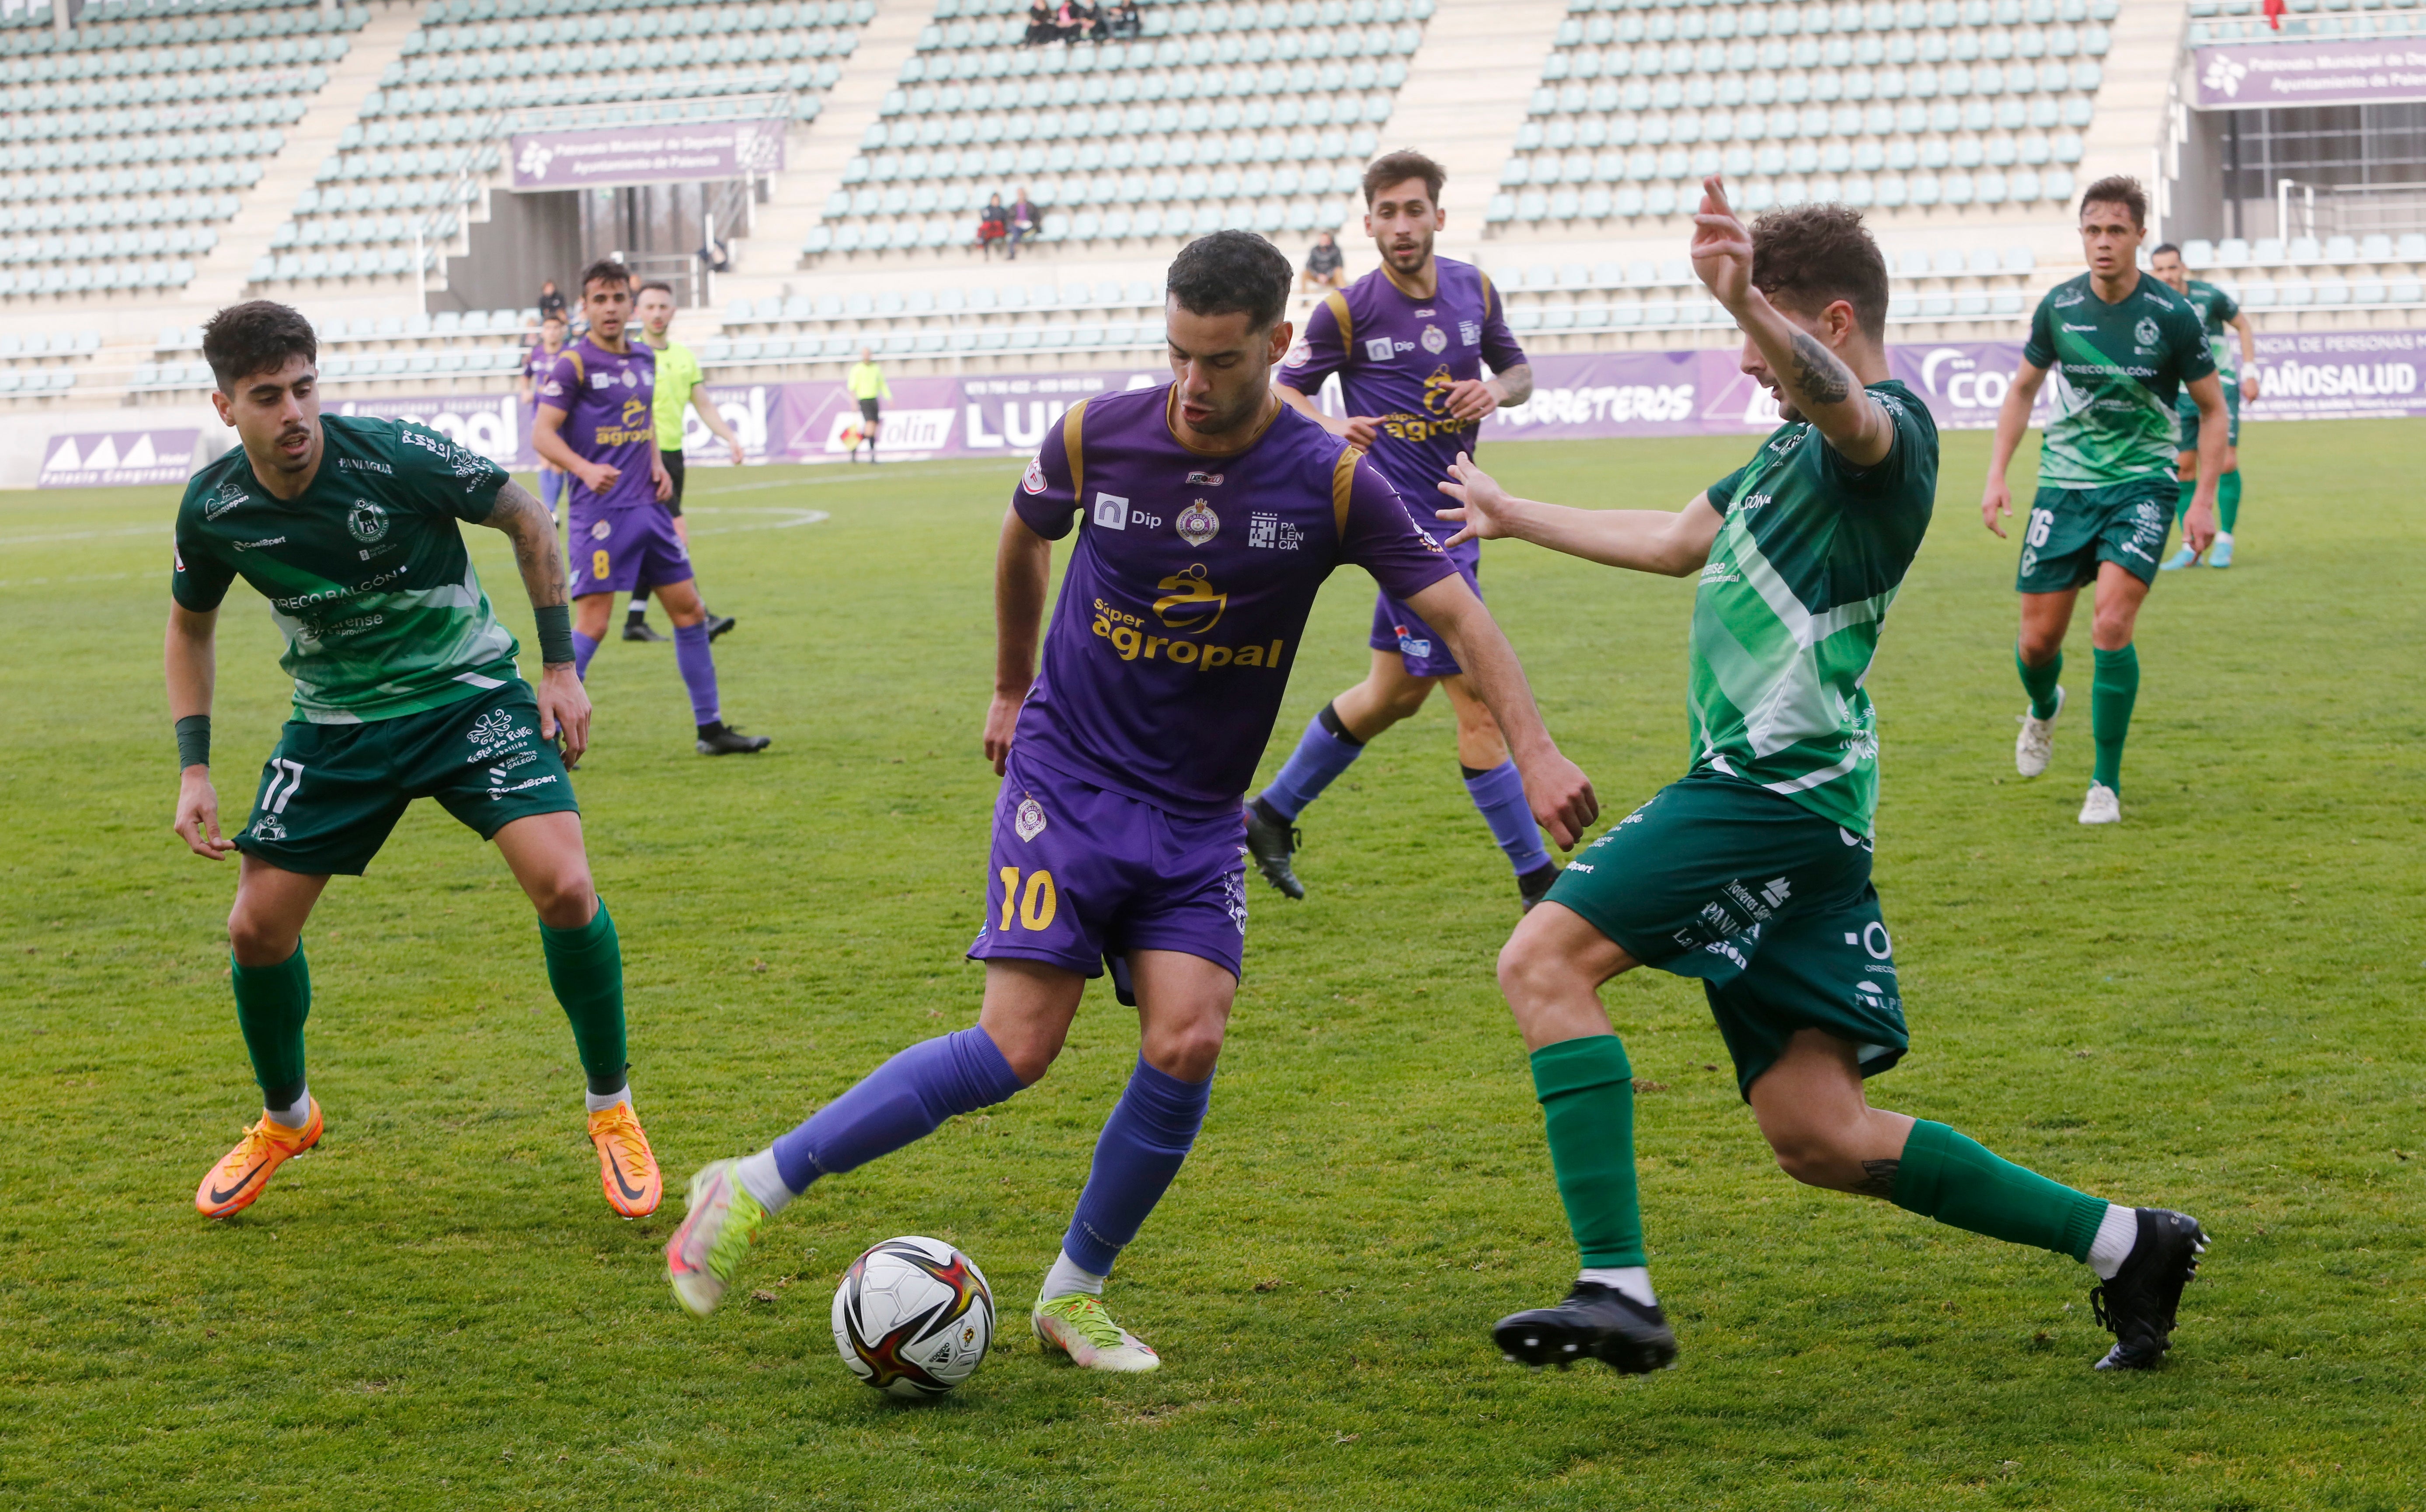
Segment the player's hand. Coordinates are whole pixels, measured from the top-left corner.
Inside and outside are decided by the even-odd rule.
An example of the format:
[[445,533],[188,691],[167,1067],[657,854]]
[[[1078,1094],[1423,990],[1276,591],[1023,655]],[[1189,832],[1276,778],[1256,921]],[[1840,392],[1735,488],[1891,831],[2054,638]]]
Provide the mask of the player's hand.
[[1496,409],[1499,403],[1497,393],[1484,380],[1477,378],[1458,381],[1452,384],[1447,395],[1446,404],[1450,416],[1458,421],[1479,422]]
[[651,474],[655,498],[660,503],[669,502],[672,496],[672,485],[671,474],[654,455],[651,461]]
[[745,448],[739,438],[736,436],[728,440],[728,444],[731,456],[732,465],[737,467],[745,465],[746,458]]
[[589,491],[596,494],[604,494],[620,479],[621,470],[615,466],[576,459],[574,468],[574,475]]
[[588,747],[592,708],[574,663],[545,665],[536,697],[541,717],[542,740],[560,740],[560,754],[568,771],[575,767]]
[[1458,500],[1458,507],[1435,509],[1437,518],[1458,523],[1462,527],[1443,544],[1453,547],[1468,540],[1502,539],[1512,534],[1510,519],[1515,501],[1497,482],[1473,463],[1466,453],[1460,451],[1449,466],[1449,478],[1435,485],[1441,492]]
[[2259,379],[2256,373],[2252,372],[2243,375],[2240,379],[2240,390],[2245,402],[2254,402],[2259,397],[2260,388]]
[[2012,514],[2012,503],[2009,484],[2003,478],[1991,478],[1984,488],[1981,508],[1983,523],[1990,531],[2000,539],[2005,539],[2006,533],[1999,522],[1999,515],[2009,519]]
[[983,739],[984,753],[996,776],[1004,775],[1017,720],[1025,701],[1026,692],[1015,695],[998,691],[991,701],[984,725]]
[[1537,820],[1562,850],[1571,850],[1599,813],[1596,796],[1587,776],[1552,746],[1545,755],[1519,764],[1528,806]]
[[2182,521],[2184,543],[2195,554],[2204,554],[2212,543],[2219,531],[2219,522],[2214,504],[2212,490],[2203,489],[2196,493]]
[[1350,444],[1362,450],[1369,451],[1373,445],[1379,431],[1379,422],[1376,416],[1350,416],[1346,419],[1341,434]]
[[220,835],[218,796],[204,766],[187,767],[182,775],[173,828],[195,854],[208,860],[218,861],[235,848],[234,843]]
[[1714,174],[1704,182],[1705,192],[1695,220],[1690,253],[1695,273],[1730,314],[1739,314],[1750,294],[1754,249],[1749,233],[1732,210],[1726,199],[1722,178]]

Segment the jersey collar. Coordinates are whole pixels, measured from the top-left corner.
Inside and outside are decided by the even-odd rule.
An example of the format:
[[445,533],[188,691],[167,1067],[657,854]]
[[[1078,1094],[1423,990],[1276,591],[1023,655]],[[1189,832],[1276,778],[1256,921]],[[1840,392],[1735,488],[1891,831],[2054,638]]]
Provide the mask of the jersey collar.
[[1276,420],[1284,405],[1277,394],[1269,394],[1267,410],[1243,442],[1233,448],[1215,450],[1192,445],[1181,436],[1176,414],[1176,383],[1167,386],[1165,411],[1166,427],[1173,440],[1185,450],[1199,456],[1229,458],[1241,455],[1254,446]]

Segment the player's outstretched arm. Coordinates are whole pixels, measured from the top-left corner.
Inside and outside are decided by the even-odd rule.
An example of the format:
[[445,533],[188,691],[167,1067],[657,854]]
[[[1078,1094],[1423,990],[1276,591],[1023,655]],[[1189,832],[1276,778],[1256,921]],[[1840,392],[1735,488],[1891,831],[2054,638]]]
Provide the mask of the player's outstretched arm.
[[532,430],[532,445],[537,454],[550,464],[576,478],[593,493],[603,493],[620,478],[620,469],[608,464],[591,462],[575,453],[560,432],[567,411],[542,402],[535,410]]
[[2229,444],[2228,415],[2219,374],[2211,373],[2186,385],[2202,417],[2198,451],[2199,474],[2191,505],[2182,521],[2183,540],[2195,553],[2204,553],[2220,529],[2214,503]]
[[726,443],[730,450],[733,465],[743,466],[746,459],[745,447],[738,434],[710,401],[706,387],[703,384],[693,388],[691,398],[692,405],[711,433]]
[[1034,678],[1038,637],[1045,603],[1050,569],[1051,543],[1025,523],[1014,508],[1007,511],[998,545],[995,582],[997,645],[995,683],[983,731],[984,752],[997,776],[1003,775],[1019,713]]
[[212,860],[223,859],[235,844],[220,834],[218,800],[208,769],[208,731],[215,686],[215,638],[218,611],[198,612],[172,602],[165,637],[164,668],[171,716],[177,723],[181,775],[172,829],[196,855]]
[[1599,812],[1590,779],[1559,750],[1545,729],[1522,668],[1509,641],[1463,574],[1452,573],[1407,599],[1409,606],[1446,639],[1468,680],[1496,721],[1521,775],[1530,811],[1562,849],[1571,849]]
[[1818,429],[1829,446],[1857,467],[1874,467],[1893,450],[1894,423],[1846,363],[1818,336],[1785,316],[1753,282],[1754,251],[1751,233],[1729,206],[1720,177],[1706,178],[1690,253],[1696,273],[1758,348],[1796,410]]
[[1640,510],[1589,510],[1514,498],[1460,452],[1440,490],[1457,502],[1457,507],[1436,510],[1437,517],[1462,526],[1447,544],[1454,545],[1468,539],[1516,539],[1609,566],[1682,577],[1705,567],[1722,518],[1701,493],[1681,512]]
[[551,514],[542,503],[509,479],[501,486],[493,509],[483,523],[503,533],[513,542],[518,569],[534,609],[543,670],[537,693],[542,739],[562,738],[562,757],[568,769],[576,766],[588,744],[592,709],[575,667],[568,597],[568,575]]
[[2011,493],[2006,475],[2011,459],[2029,426],[2030,417],[2047,371],[2023,359],[2000,406],[1992,450],[1992,458],[1981,505],[1984,526],[2000,539],[2006,536],[1998,518],[2012,516]]
[[2254,326],[2245,312],[2236,312],[2231,324],[2237,334],[2241,355],[2240,380],[2243,401],[2255,401],[2259,395],[2259,381],[2256,365],[2256,352]]

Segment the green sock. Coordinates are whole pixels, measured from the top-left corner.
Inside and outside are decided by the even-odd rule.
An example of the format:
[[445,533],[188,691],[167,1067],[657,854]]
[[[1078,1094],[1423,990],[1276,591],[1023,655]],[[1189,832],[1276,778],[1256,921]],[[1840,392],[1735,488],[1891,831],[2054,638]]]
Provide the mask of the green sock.
[[2046,666],[2034,668],[2024,662],[2017,644],[2015,651],[2015,663],[2021,682],[2030,697],[2031,716],[2042,719],[2051,717],[2057,711],[2057,684],[2063,665],[2061,651]]
[[232,957],[231,974],[239,1023],[267,1106],[283,1109],[292,1105],[306,1085],[303,1032],[310,1006],[310,979],[305,955],[299,943],[288,959],[271,966],[249,967]]
[[2185,519],[2194,497],[2196,487],[2195,480],[2177,480],[2177,497],[2176,517],[2177,521]]
[[627,1071],[622,966],[619,941],[611,917],[601,898],[592,919],[585,925],[561,929],[540,925],[550,983],[570,1021],[590,1093],[603,1096],[619,1091],[626,1085]]
[[2229,534],[2235,529],[2241,493],[2241,476],[2239,468],[2224,474],[2219,480],[2217,502],[2220,532]]
[[1543,1106],[1556,1180],[1584,1267],[1641,1266],[1646,1264],[1632,1140],[1632,1074],[1625,1048],[1615,1036],[1592,1036],[1545,1045],[1529,1057],[1538,1098]]
[[2002,1159],[1957,1131],[1939,1123],[1916,1119],[1901,1155],[1891,1197],[1896,1205],[1950,1226],[2002,1240],[2049,1249],[2085,1262],[2109,1205],[2104,1200],[2080,1193]]
[[2127,646],[2115,651],[2095,649],[2092,711],[2094,751],[2094,780],[2119,794],[2119,774],[2123,752],[2139,685],[2139,667],[2135,647]]

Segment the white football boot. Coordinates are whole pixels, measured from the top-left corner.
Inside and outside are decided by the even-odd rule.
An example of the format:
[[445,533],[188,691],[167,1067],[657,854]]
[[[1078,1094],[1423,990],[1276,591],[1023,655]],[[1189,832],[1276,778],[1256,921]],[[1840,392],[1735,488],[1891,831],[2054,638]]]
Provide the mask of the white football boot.
[[2118,793],[2103,784],[2092,781],[2078,817],[2078,823],[2085,825],[2118,824],[2122,817]]
[[2044,719],[2038,718],[2027,709],[2019,718],[2020,727],[2015,748],[2015,762],[2018,774],[2027,779],[2042,776],[2050,764],[2052,752],[2052,730],[2062,710],[2065,695],[2064,690],[2060,684],[2056,690],[2056,710]]

